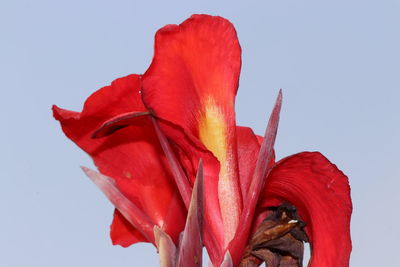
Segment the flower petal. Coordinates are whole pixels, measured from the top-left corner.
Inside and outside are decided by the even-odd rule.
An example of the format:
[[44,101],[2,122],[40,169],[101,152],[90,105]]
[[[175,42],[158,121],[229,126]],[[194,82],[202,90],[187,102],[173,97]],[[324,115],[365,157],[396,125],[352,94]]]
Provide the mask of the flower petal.
[[65,134],[92,157],[100,172],[116,180],[117,185],[124,195],[148,215],[152,218],[153,223],[161,227],[177,242],[179,234],[183,229],[186,215],[186,210],[175,184],[157,137],[150,119],[146,116],[137,117],[137,124],[120,130],[105,138],[93,139],[91,134],[106,121],[117,115],[135,111],[146,111],[140,99],[140,77],[135,74],[116,80],[109,86],[103,88],[96,92],[88,98],[81,113],[64,110],[54,106],[53,110],[55,118],[59,120]]
[[333,266],[342,267],[349,265],[349,258],[351,250],[350,227],[350,220],[352,209],[352,205],[350,195],[350,189],[347,177],[333,164],[321,154],[317,152],[304,152],[285,158],[278,162],[269,175],[264,189],[260,203],[263,208],[275,204],[277,200],[290,203],[296,207],[301,218],[307,224],[305,229],[311,243],[311,260],[309,266],[322,267],[329,267]]
[[[219,109],[224,120],[227,115],[234,115],[234,104],[238,83],[241,64],[241,51],[234,27],[227,19],[205,15],[194,15],[179,25],[168,25],[158,31],[155,38],[155,52],[153,60],[149,68],[143,76],[143,88],[142,92],[144,103],[154,111],[157,116],[173,122],[183,127],[192,134],[198,137],[201,117],[207,109]],[[234,117],[225,119],[230,119],[234,121]]]
[[[151,65],[143,76],[143,88],[142,92],[143,100],[147,107],[153,111],[157,117],[167,120],[182,127],[189,133],[202,141],[206,148],[213,152],[221,163],[218,184],[218,194],[225,233],[225,243],[229,242],[236,230],[238,224],[242,206],[237,159],[234,104],[238,83],[241,64],[241,51],[234,27],[230,22],[220,17],[214,17],[206,15],[194,15],[180,25],[168,25],[157,32],[155,40],[155,54]],[[171,135],[163,128],[167,136]]]
[[237,139],[238,158],[239,166],[240,181],[241,191],[243,196],[243,200],[247,199],[246,198],[246,192],[248,192],[249,186],[254,173],[254,171],[260,147],[257,137],[254,133],[251,128],[238,126],[236,127]]
[[110,235],[113,245],[120,245],[123,247],[127,247],[135,243],[142,242],[148,242],[146,238],[134,227],[126,219],[117,209],[115,209],[112,223],[110,227]]

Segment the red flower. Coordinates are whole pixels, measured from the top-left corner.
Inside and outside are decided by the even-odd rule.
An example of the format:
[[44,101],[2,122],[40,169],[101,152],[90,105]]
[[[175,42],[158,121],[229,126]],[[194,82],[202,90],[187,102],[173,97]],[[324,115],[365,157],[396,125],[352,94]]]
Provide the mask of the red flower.
[[[299,219],[305,222],[305,232],[311,244],[312,252],[311,266],[347,266],[351,249],[349,229],[351,204],[347,177],[318,152],[305,152],[291,156],[274,163],[273,149],[279,118],[282,96],[280,92],[263,138],[256,136],[250,128],[236,126],[234,106],[241,64],[241,51],[235,30],[230,22],[222,18],[203,15],[195,15],[179,25],[168,25],[157,32],[155,42],[155,55],[149,68],[143,76],[133,75],[118,79],[109,86],[101,89],[88,98],[81,114],[53,107],[55,118],[60,121],[65,134],[91,156],[102,174],[86,169],[86,173],[100,186],[116,207],[111,233],[112,243],[127,246],[140,241],[152,242],[157,246],[164,261],[181,266],[201,265],[202,230],[204,243],[213,263],[217,266],[231,263],[237,267],[242,259],[267,260],[264,256],[254,256],[257,252],[266,251],[268,260],[287,260],[264,242],[262,247],[251,247],[260,229],[266,225],[262,221],[269,214],[272,219],[269,207],[289,203],[297,209]],[[295,219],[284,224],[292,229],[303,231]],[[295,233],[288,230],[275,240],[281,241]],[[169,257],[177,245],[179,250],[177,259]],[[179,246],[179,233],[183,231],[183,238]],[[290,258],[300,260],[292,252]],[[200,159],[204,164],[199,166]]]

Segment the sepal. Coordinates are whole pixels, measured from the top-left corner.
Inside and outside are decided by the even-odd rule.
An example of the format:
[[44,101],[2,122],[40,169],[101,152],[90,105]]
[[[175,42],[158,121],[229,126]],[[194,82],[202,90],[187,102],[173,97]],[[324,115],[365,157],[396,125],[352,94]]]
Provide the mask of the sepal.
[[150,242],[154,243],[154,240],[152,232],[153,224],[148,216],[141,211],[138,207],[122,194],[115,184],[114,180],[108,177],[90,169],[85,167],[81,167],[87,176],[93,181],[112,203],[135,228],[139,230],[144,237]]
[[232,259],[234,264],[238,263],[240,260],[246,245],[251,228],[256,206],[261,190],[264,186],[265,180],[270,169],[270,163],[274,156],[274,145],[276,137],[279,120],[279,116],[282,103],[282,91],[280,90],[270,117],[261,147],[259,153],[253,177],[249,187],[249,191],[247,195],[247,199],[244,203],[243,213],[241,215],[239,226],[234,239],[230,243],[228,247],[230,252],[232,253]]
[[176,248],[170,236],[163,231],[157,226],[154,226],[154,231],[155,243],[158,250],[160,261],[160,267],[172,267],[176,266],[175,261],[176,263]]
[[178,258],[177,262],[177,266],[202,266],[202,252],[203,244],[202,240],[203,230],[203,211],[204,213],[203,204],[204,191],[203,180],[203,168],[202,161],[200,161],[197,174],[187,218],[184,232],[183,233],[179,248]]

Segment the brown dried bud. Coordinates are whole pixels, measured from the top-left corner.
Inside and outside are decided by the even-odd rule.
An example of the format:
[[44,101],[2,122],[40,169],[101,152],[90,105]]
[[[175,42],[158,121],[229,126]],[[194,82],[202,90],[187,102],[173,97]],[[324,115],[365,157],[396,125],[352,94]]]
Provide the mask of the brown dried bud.
[[267,267],[301,267],[303,258],[304,248],[303,242],[308,242],[308,238],[303,229],[305,225],[305,223],[301,221],[297,214],[295,207],[288,204],[282,204],[280,207],[271,207],[272,213],[260,225],[250,240],[245,253],[241,260],[240,267],[253,267],[258,266],[265,262]]

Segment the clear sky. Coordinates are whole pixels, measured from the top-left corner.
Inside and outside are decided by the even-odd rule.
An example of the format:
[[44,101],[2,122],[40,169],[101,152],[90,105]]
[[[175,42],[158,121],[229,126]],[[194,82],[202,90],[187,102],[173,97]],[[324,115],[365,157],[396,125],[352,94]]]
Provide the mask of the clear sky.
[[152,246],[141,244],[125,249],[111,245],[108,232],[113,209],[103,195],[83,174],[79,165],[93,166],[89,157],[63,135],[50,110],[52,104],[78,111],[88,95],[116,78],[132,73],[144,73],[153,55],[153,39],[155,31],[166,24],[179,23],[194,13],[207,13],[226,17],[235,25],[243,51],[243,63],[236,109],[238,123],[252,127],[259,134],[263,133],[268,115],[279,88],[283,88],[284,100],[276,147],[278,159],[302,151],[321,151],[350,177],[354,208],[352,223],[353,252],[351,266],[396,266],[400,236],[399,220],[400,152],[400,2],[396,0],[374,1],[216,1],[42,1],[0,1],[0,112],[1,116],[0,147],[0,267],[58,267],[157,266],[158,259]]

